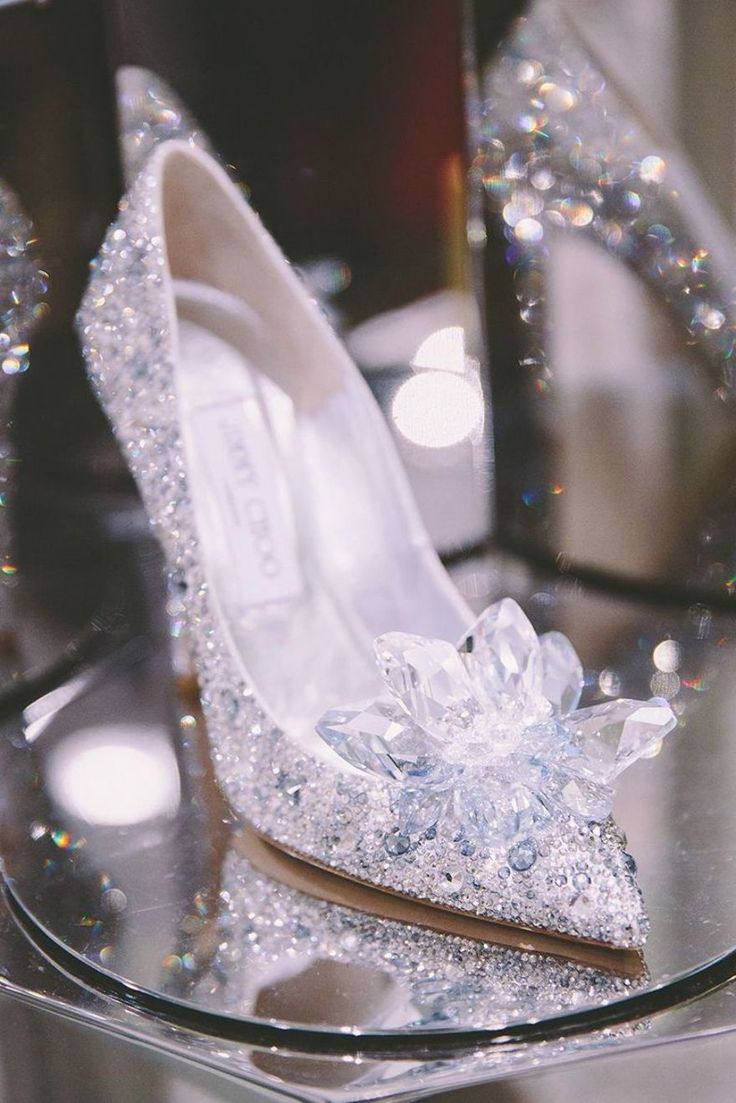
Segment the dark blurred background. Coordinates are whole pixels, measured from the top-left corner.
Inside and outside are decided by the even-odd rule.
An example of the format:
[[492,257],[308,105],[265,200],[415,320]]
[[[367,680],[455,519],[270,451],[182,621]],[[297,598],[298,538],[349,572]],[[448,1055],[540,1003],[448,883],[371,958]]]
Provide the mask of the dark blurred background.
[[355,319],[445,285],[448,208],[457,203],[456,160],[464,151],[461,57],[461,5],[458,0],[377,0],[373,3],[283,0],[273,4],[155,0],[56,0],[44,7],[24,3],[0,11],[3,39],[15,43],[0,77],[1,102],[0,159],[3,174],[18,188],[40,231],[51,267],[63,266],[68,286],[53,293],[73,305],[83,263],[92,255],[119,193],[112,76],[120,64],[142,65],[165,79],[179,94],[251,191],[253,202],[287,253],[295,259],[333,253],[346,259],[355,275],[345,305]]

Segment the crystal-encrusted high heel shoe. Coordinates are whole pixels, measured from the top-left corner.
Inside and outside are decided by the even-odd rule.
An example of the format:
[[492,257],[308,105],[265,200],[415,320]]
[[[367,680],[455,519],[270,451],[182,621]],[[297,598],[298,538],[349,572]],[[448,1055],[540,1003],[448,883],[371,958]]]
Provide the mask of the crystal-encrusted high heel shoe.
[[620,947],[640,946],[648,928],[633,866],[610,814],[612,780],[637,757],[654,751],[676,720],[665,702],[616,701],[578,711],[583,679],[579,660],[566,638],[554,632],[540,639],[515,601],[503,600],[471,627],[472,617],[438,562],[407,490],[385,423],[356,369],[226,172],[203,151],[177,141],[162,143],[146,162],[107,236],[82,305],[79,324],[89,371],[135,476],[182,600],[218,779],[234,809],[275,845],[317,865],[429,905]]
[[[482,198],[474,238],[482,241],[492,348],[499,491],[499,529],[510,545],[543,548],[612,572],[643,577],[683,575],[702,584],[687,556],[686,533],[703,519],[703,502],[724,484],[724,453],[730,466],[734,435],[726,417],[733,400],[736,320],[732,290],[736,259],[732,233],[716,212],[694,170],[673,139],[661,133],[602,60],[578,5],[560,0],[537,0],[500,49],[480,68],[470,127],[474,141],[472,173]],[[590,440],[605,433],[605,415],[592,422],[585,395],[598,396],[598,406],[629,425],[635,422],[634,405],[648,403],[649,417],[642,419],[644,444],[628,468],[609,454],[608,478],[650,464],[649,493],[618,494],[618,525],[601,518],[605,461]],[[659,361],[669,402],[678,401],[679,429],[659,451],[650,446],[653,422],[663,414],[656,376]],[[628,556],[632,532],[648,528],[655,534]],[[587,473],[567,480],[576,443]],[[576,496],[576,531],[569,532],[568,480]],[[628,384],[629,409],[615,405]],[[625,305],[613,321],[608,303]],[[669,467],[676,473],[668,486],[663,472]],[[596,284],[593,303],[587,287]],[[619,458],[627,443],[618,441]]]

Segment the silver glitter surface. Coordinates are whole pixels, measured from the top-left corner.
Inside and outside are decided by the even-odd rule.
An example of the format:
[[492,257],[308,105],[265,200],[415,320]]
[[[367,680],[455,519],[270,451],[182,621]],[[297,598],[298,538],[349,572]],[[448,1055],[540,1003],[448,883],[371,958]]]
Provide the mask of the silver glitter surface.
[[[641,896],[621,834],[610,819],[601,825],[555,814],[535,836],[537,857],[530,869],[508,863],[508,846],[465,847],[431,829],[410,837],[408,846],[397,844],[398,823],[389,785],[377,779],[362,778],[307,753],[276,725],[254,693],[238,656],[228,647],[203,570],[179,420],[175,382],[176,357],[169,319],[171,296],[165,256],[160,191],[161,167],[168,156],[201,158],[187,144],[162,143],[146,164],[107,235],[80,311],[79,327],[90,375],[139,485],[152,523],[166,553],[173,586],[182,596],[182,613],[199,678],[215,769],[225,795],[238,813],[282,847],[363,881],[433,903],[501,921],[624,947],[641,946],[648,931]],[[242,204],[243,217],[254,217],[221,168],[211,163],[212,179]]]

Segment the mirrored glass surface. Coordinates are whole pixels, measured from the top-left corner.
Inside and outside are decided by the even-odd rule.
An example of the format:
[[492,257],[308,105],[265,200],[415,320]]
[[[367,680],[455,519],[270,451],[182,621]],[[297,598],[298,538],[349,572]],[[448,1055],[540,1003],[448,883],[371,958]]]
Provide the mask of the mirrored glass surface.
[[[653,928],[642,955],[587,946],[501,927],[467,931],[436,914],[404,912],[379,891],[361,889],[275,851],[230,813],[213,782],[202,717],[189,680],[173,674],[168,635],[153,616],[96,657],[6,717],[3,742],[2,857],[12,897],[34,923],[75,960],[118,983],[218,1017],[328,1031],[397,1034],[507,1030],[520,1025],[580,1017],[618,1003],[625,1017],[648,1005],[631,1001],[657,992],[667,1003],[688,994],[679,984],[721,959],[719,981],[736,944],[728,841],[732,831],[732,622],[699,605],[676,611],[594,593],[562,580],[545,579],[497,559],[458,567],[458,582],[485,593],[515,593],[539,629],[563,628],[584,658],[588,699],[667,694],[681,721],[657,757],[638,764],[615,809],[636,862]],[[131,589],[154,594],[158,560],[154,554],[141,556],[146,570],[130,576]]]

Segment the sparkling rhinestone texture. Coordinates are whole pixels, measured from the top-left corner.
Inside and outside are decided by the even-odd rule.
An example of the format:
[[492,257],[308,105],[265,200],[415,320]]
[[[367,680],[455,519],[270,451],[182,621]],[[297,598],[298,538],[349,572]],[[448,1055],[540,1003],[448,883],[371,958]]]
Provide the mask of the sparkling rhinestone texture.
[[[215,772],[232,807],[261,833],[285,849],[352,878],[440,906],[500,921],[622,947],[641,946],[648,930],[641,895],[621,833],[610,818],[600,822],[581,816],[591,789],[605,773],[568,779],[578,790],[538,816],[532,839],[519,830],[511,838],[468,833],[459,839],[426,823],[428,802],[423,792],[418,823],[407,820],[407,808],[397,809],[395,768],[382,752],[387,732],[406,726],[403,713],[379,711],[372,719],[375,741],[356,740],[356,754],[368,756],[355,770],[325,748],[321,756],[306,748],[278,725],[253,689],[251,678],[223,627],[218,606],[204,570],[178,405],[175,318],[162,206],[162,176],[167,157],[192,158],[252,226],[256,217],[222,168],[200,151],[180,142],[164,142],[149,157],[104,241],[82,304],[79,329],[90,376],[136,478],[153,527],[165,550],[172,587],[181,596],[180,613],[198,674]],[[483,676],[449,645],[440,653],[411,655],[422,685],[408,684],[404,669],[405,641],[385,640],[380,659],[393,688],[431,727],[407,758],[402,770],[422,770],[424,750],[444,741],[467,707],[469,731],[473,731],[475,711],[501,686],[509,705],[503,733],[511,747],[522,731],[514,717],[518,697],[537,712],[546,739],[557,724],[551,702],[573,701],[579,688],[579,672],[564,641],[554,637],[541,642],[538,658],[522,657],[528,623],[504,606],[497,613],[506,644],[497,666],[483,664]],[[474,628],[464,650],[479,656],[489,652],[489,619]],[[520,827],[539,809],[520,804],[514,813]],[[534,697],[538,685],[549,687],[547,729],[543,696]],[[478,681],[455,679],[458,664]],[[585,737],[565,728],[572,744]],[[274,249],[262,226],[256,232]],[[315,324],[325,325],[314,306]]]
[[156,74],[145,68],[134,66],[122,66],[116,73],[117,100],[119,119],[119,136],[121,156],[126,185],[130,186],[145,162],[157,145],[168,140],[178,139],[213,153],[209,141],[195,119],[170,86]]
[[376,702],[328,710],[316,727],[323,739],[351,765],[393,784],[397,831],[392,838],[393,847],[422,831],[435,830],[462,851],[488,845],[509,846],[508,865],[519,873],[531,869],[539,858],[535,835],[553,819],[575,813],[582,821],[602,822],[612,813],[612,780],[639,758],[653,753],[676,724],[676,717],[665,700],[617,700],[576,711],[583,685],[583,667],[570,641],[558,632],[539,638],[517,602],[507,598],[486,609],[457,649],[445,641],[395,633],[376,639],[375,650],[387,694]]

